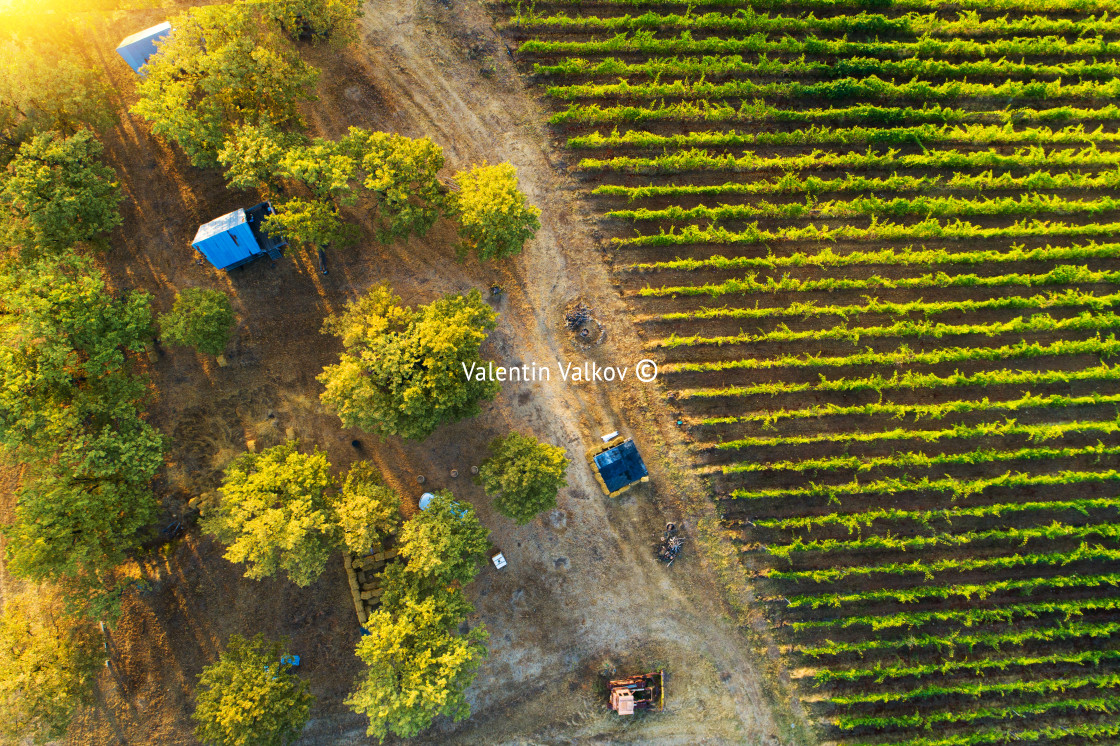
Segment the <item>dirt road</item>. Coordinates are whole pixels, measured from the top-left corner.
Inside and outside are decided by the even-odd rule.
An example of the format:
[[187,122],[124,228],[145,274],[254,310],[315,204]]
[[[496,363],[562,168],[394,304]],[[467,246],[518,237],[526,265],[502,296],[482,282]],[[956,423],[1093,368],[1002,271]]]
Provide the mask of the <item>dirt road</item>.
[[[321,48],[311,54],[325,72],[309,119],[314,131],[335,136],[353,124],[432,138],[447,154],[447,174],[480,160],[513,162],[531,202],[542,208],[542,229],[527,251],[513,262],[483,265],[453,260],[454,227],[442,222],[426,237],[383,248],[371,239],[329,257],[329,275],[319,274],[312,256],[296,251],[273,268],[265,261],[228,275],[197,265],[188,243],[198,224],[254,199],[224,190],[220,174],[191,169],[172,150],[152,141],[141,122],[126,116],[109,139],[109,153],[126,189],[125,222],[107,262],[116,285],[148,289],[162,311],[178,289],[191,286],[218,286],[232,293],[241,320],[227,369],[184,350],[170,350],[151,368],[160,397],[152,408],[153,421],[176,440],[162,491],[176,515],[189,498],[215,486],[222,466],[251,440],[259,449],[292,435],[324,448],[339,468],[362,456],[377,463],[413,509],[425,474],[425,489],[448,487],[473,504],[511,564],[503,570],[486,569],[468,591],[490,633],[490,654],[469,694],[475,715],[458,725],[442,721],[417,743],[792,743],[791,725],[776,715],[764,694],[759,664],[722,604],[715,584],[691,553],[668,570],[653,560],[653,546],[666,520],[679,520],[683,504],[708,499],[670,473],[686,458],[658,388],[636,382],[573,385],[559,380],[556,363],[634,365],[643,355],[563,163],[558,162],[537,103],[527,95],[483,7],[459,0],[386,0],[368,8],[361,45],[345,53]],[[135,569],[153,588],[132,598],[113,640],[114,662],[99,683],[99,705],[83,714],[73,736],[76,743],[193,743],[189,715],[192,680],[232,632],[289,635],[318,701],[304,744],[364,743],[364,723],[340,703],[359,668],[351,652],[359,634],[340,562],[304,592],[283,581],[247,582],[195,528],[184,541],[149,556]],[[380,280],[388,280],[407,303],[426,303],[440,293],[503,285],[500,321],[483,354],[508,366],[535,363],[553,368],[549,382],[508,384],[478,418],[443,428],[422,445],[375,438],[341,428],[318,404],[317,373],[338,354],[336,341],[319,333],[322,317]],[[514,428],[568,448],[573,464],[557,510],[520,529],[496,513],[468,476],[489,439]],[[603,498],[583,460],[584,450],[613,429],[634,435],[650,467],[652,483],[617,501]],[[669,694],[664,715],[621,721],[602,706],[598,673],[665,667]],[[604,343],[584,351],[562,326],[564,307],[577,298],[591,307],[608,334]],[[139,20],[107,25],[101,54],[125,103],[133,98],[131,77],[107,44]]]

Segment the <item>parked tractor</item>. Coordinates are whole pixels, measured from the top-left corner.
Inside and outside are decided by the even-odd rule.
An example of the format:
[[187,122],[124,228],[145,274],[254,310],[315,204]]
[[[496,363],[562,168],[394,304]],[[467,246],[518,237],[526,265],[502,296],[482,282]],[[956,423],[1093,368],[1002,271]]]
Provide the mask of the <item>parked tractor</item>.
[[664,705],[664,692],[663,671],[635,675],[622,679],[609,681],[608,686],[610,708],[620,715],[632,715],[637,710],[654,710],[660,712]]

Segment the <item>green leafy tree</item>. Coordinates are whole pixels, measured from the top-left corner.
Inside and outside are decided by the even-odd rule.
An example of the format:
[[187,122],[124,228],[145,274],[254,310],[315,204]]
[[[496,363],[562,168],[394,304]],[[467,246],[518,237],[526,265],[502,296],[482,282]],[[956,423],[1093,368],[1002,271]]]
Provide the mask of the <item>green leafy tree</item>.
[[268,642],[261,633],[250,640],[234,633],[218,661],[205,668],[200,676],[193,718],[197,724],[195,732],[200,741],[216,746],[282,746],[295,740],[309,719],[311,706],[314,700],[305,682],[291,672],[291,665],[279,662],[288,645],[286,640]]
[[335,485],[326,455],[317,450],[309,454],[298,452],[298,441],[290,441],[258,453],[243,453],[226,468],[218,503],[204,511],[201,527],[228,547],[223,557],[232,562],[246,564],[245,577],[256,579],[272,576],[281,571],[299,586],[311,585],[322,573],[331,553],[338,545],[338,528],[330,503],[330,492]]
[[480,401],[495,397],[500,384],[464,374],[474,365],[482,366],[479,349],[488,332],[494,328],[496,313],[482,301],[477,289],[463,295],[446,296],[414,310],[403,306],[387,285],[380,285],[347,307],[343,315],[328,317],[323,331],[341,337],[344,349],[338,364],[326,367],[318,379],[326,385],[321,400],[338,414],[346,427],[359,427],[368,432],[424,440],[438,425],[478,414]]
[[[302,211],[319,217],[312,225],[322,234],[320,240],[306,239],[321,244],[326,240],[341,244],[340,237],[330,234],[344,229],[328,225],[330,221],[341,223],[338,212],[341,207],[365,204],[376,215],[378,240],[386,243],[412,234],[423,235],[440,216],[443,199],[438,173],[444,161],[441,149],[427,138],[411,139],[397,134],[351,128],[347,134],[335,142],[318,138],[305,146],[292,148],[280,162],[278,175],[309,190],[314,197],[314,209],[298,203]],[[342,235],[343,240],[352,241],[356,235]],[[274,221],[292,220],[277,216]]]
[[235,318],[229,296],[217,289],[188,288],[177,294],[171,311],[158,317],[162,338],[174,344],[192,347],[201,352],[219,356],[227,346]]
[[141,540],[144,528],[158,515],[158,505],[149,483],[163,464],[164,437],[139,418],[122,418],[121,429],[108,425],[96,432],[76,432],[62,442],[51,460],[32,457],[17,495],[16,520],[5,531],[9,541],[8,554],[10,572],[22,578],[69,582],[95,592],[100,584],[107,590],[114,584],[110,573]]
[[52,453],[60,440],[77,429],[99,432],[106,426],[118,425],[122,416],[135,411],[135,405],[147,396],[146,380],[132,374],[129,354],[142,352],[154,333],[147,294],[131,293],[118,300],[107,291],[100,273],[90,260],[68,253],[56,260],[44,259],[0,275],[0,340],[0,384],[0,442],[10,447],[26,447]]
[[335,510],[346,548],[357,554],[368,552],[372,548],[382,545],[399,524],[400,498],[395,491],[385,484],[381,475],[372,464],[366,461],[358,461],[351,467],[339,493]]
[[376,215],[378,239],[384,242],[426,232],[439,216],[443,205],[443,189],[437,174],[443,164],[442,150],[426,138],[414,140],[399,135],[354,128],[337,140],[318,138],[306,141],[269,125],[243,125],[235,129],[217,158],[225,166],[228,183],[233,187],[287,195],[275,205],[278,213],[268,218],[265,226],[295,240],[320,246],[353,244],[360,236],[359,228],[344,221],[340,211],[345,207],[360,207]]
[[191,8],[171,20],[174,30],[144,68],[148,76],[138,84],[139,101],[130,110],[150,122],[153,133],[177,143],[196,167],[218,166],[218,154],[239,125],[271,126],[279,130],[303,127],[297,103],[311,98],[319,72],[303,61],[272,23],[263,22],[251,4],[213,5]]
[[95,645],[87,629],[64,616],[56,597],[48,588],[30,588],[7,595],[0,618],[0,741],[7,743],[24,743],[27,738],[37,744],[64,737],[75,710],[91,700],[93,679],[97,665]]
[[148,396],[146,379],[132,372],[131,355],[142,350],[153,333],[147,295],[137,292],[118,300],[109,294],[95,267],[88,260],[69,253],[54,261],[41,260],[0,276],[0,443],[7,447],[7,456],[29,466],[17,494],[13,522],[7,527],[9,570],[17,576],[69,583],[95,593],[116,586],[110,572],[141,539],[141,529],[155,518],[158,507],[149,483],[163,462],[164,438],[142,418],[139,408]]
[[304,185],[318,200],[334,199],[346,205],[356,204],[355,181],[358,177],[358,161],[346,151],[341,142],[316,138],[309,143],[288,149],[277,166],[279,175]]
[[39,246],[49,249],[67,248],[80,241],[87,241],[114,228],[122,221],[117,208],[121,198],[114,171],[99,161],[104,148],[87,129],[68,137],[53,132],[41,133],[24,142],[0,179],[0,235],[13,246]]
[[491,456],[482,463],[479,470],[479,480],[488,496],[495,497],[495,508],[502,514],[515,520],[519,525],[527,523],[542,511],[555,507],[558,491],[566,485],[565,473],[569,463],[565,449],[540,442],[533,438],[516,433],[511,433],[503,438],[498,438],[490,443]]
[[303,142],[303,137],[299,133],[286,132],[265,121],[262,125],[242,124],[234,127],[218,153],[217,160],[225,170],[227,185],[231,188],[243,190],[259,190],[267,195],[275,190],[280,164],[291,149]]
[[352,127],[341,146],[355,158],[364,174],[362,185],[376,197],[379,224],[378,240],[384,243],[413,234],[424,235],[439,217],[444,202],[443,188],[438,179],[438,173],[444,163],[442,149],[427,138],[410,139],[395,133],[377,132]]
[[314,41],[327,40],[338,47],[358,41],[357,21],[363,14],[361,0],[269,0],[263,4],[263,13],[278,22],[285,32],[294,38]]
[[405,569],[408,573],[427,580],[430,587],[443,587],[456,583],[465,585],[473,580],[486,561],[486,552],[489,547],[489,531],[481,525],[473,508],[467,503],[454,501],[452,494],[445,490],[436,493],[427,509],[418,513],[403,525],[400,532],[400,554],[406,561]]
[[[356,689],[346,701],[355,712],[365,714],[371,721],[366,733],[383,741],[390,732],[407,739],[429,727],[436,716],[445,715],[457,721],[469,716],[470,709],[464,695],[486,653],[485,642],[488,636],[484,628],[478,627],[461,636],[455,629],[472,609],[457,590],[422,595],[406,590],[398,594],[392,606],[384,604],[371,614],[366,626],[370,634],[360,638],[355,654],[369,667],[358,679]],[[407,589],[404,578],[396,570],[394,583]]]
[[0,165],[13,157],[21,144],[38,133],[54,130],[64,135],[77,133],[84,125],[99,130],[111,125],[113,109],[108,96],[109,89],[99,68],[86,66],[76,55],[55,43],[39,43],[15,38],[0,42]]
[[524,194],[518,189],[516,171],[512,164],[506,163],[491,166],[484,163],[453,176],[459,191],[451,193],[450,200],[452,208],[459,220],[462,243],[459,249],[460,257],[473,250],[480,259],[502,258],[518,254],[540,227],[540,209],[527,203]]
[[360,236],[360,229],[356,226],[345,222],[339,213],[337,208],[331,201],[315,199],[292,198],[274,205],[276,212],[272,215],[268,216],[264,222],[264,228],[273,234],[279,233],[289,240],[312,244],[319,247],[335,246],[340,247],[354,245]]

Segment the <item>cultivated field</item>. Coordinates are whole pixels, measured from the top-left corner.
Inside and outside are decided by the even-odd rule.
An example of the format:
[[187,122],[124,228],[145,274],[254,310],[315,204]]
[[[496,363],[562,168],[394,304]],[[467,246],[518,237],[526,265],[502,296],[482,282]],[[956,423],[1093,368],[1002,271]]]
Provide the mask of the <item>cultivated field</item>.
[[874,744],[1120,743],[1120,521],[1117,351],[1120,209],[1120,23],[1107,0],[807,0],[797,3],[603,1],[509,6],[505,36],[520,65],[552,108],[551,123],[597,208],[623,295],[659,359],[682,424],[695,442],[696,469],[709,477],[727,525],[740,533],[743,554],[825,741]]

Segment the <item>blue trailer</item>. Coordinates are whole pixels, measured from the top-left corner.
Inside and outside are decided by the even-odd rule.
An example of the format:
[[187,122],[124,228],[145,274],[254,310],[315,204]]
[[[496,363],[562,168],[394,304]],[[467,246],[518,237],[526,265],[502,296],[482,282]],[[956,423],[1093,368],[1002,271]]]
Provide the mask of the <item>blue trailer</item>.
[[649,481],[648,471],[633,441],[622,437],[616,432],[604,437],[609,440],[603,445],[588,450],[587,459],[593,470],[595,478],[605,494],[611,497],[617,497],[634,485]]
[[156,42],[164,39],[171,33],[172,29],[170,22],[164,22],[134,34],[121,41],[116,51],[130,66],[137,73],[144,75],[141,69],[157,51]]
[[281,249],[289,244],[283,236],[270,234],[262,226],[263,219],[275,212],[270,202],[263,202],[251,208],[242,208],[200,226],[191,244],[216,268],[229,270],[247,263],[263,255],[267,255],[275,261],[281,256]]

